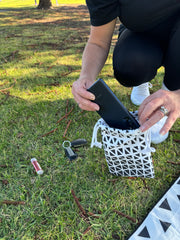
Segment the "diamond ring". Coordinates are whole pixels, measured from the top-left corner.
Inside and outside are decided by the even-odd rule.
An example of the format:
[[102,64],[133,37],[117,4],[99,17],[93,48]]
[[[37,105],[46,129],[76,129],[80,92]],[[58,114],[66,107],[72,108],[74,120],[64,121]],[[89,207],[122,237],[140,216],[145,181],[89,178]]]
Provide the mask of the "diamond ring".
[[167,116],[169,112],[168,109],[166,109],[163,105],[162,107],[161,105],[160,110],[164,115],[165,116]]

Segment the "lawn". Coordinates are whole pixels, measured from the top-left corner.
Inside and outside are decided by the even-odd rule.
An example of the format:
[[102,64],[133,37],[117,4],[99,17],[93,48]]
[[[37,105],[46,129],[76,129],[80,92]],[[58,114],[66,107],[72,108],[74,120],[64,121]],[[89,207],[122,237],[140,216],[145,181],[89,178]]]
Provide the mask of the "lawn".
[[[35,0],[0,0],[0,9],[7,8],[26,8],[30,7],[35,6]],[[85,4],[85,0],[51,0],[51,1],[53,5],[54,6],[66,4],[67,5],[72,4],[70,5],[75,4]],[[39,2],[39,0],[36,0],[37,5]]]
[[[35,9],[34,2],[30,1],[0,0],[0,7],[0,33],[0,127],[1,131],[0,142],[0,240],[73,240],[77,239],[98,240],[123,240],[129,237],[142,221],[149,211],[170,186],[179,174],[180,151],[179,147],[180,131],[180,121],[178,120],[173,127],[168,138],[163,144],[153,145],[157,151],[152,155],[154,163],[155,179],[145,179],[138,178],[134,179],[113,176],[109,173],[103,150],[96,148],[90,148],[91,139],[94,125],[99,118],[97,113],[82,111],[74,101],[71,91],[72,84],[78,77],[80,72],[82,52],[89,35],[89,17],[87,9],[83,1],[61,1],[57,7],[55,0],[53,9],[45,11]],[[108,84],[128,109],[132,111],[138,109],[130,101],[130,94],[131,90],[120,86],[114,78],[112,68],[112,52],[118,32],[118,23],[113,38],[111,51],[105,66],[100,75]],[[62,145],[65,140],[71,141],[80,138],[86,139],[88,144],[75,150],[78,155],[77,159],[70,161],[65,155]],[[161,87],[164,69],[160,68],[156,77],[152,82],[153,86],[151,93]],[[44,171],[41,176],[36,173],[30,160],[34,157],[36,158]],[[118,215],[117,211],[125,215]]]

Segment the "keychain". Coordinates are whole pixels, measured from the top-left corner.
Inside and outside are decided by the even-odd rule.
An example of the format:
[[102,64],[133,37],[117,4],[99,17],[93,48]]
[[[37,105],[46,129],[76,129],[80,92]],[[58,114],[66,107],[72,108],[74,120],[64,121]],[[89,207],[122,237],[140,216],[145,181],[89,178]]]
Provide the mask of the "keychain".
[[73,160],[77,158],[78,156],[78,154],[73,151],[72,148],[78,148],[87,144],[87,143],[86,139],[77,139],[70,142],[71,141],[64,141],[62,145],[62,146],[65,150],[65,153],[67,157],[71,160]]
[[71,160],[73,160],[77,158],[78,156],[71,148],[71,142],[69,141],[64,141],[62,145],[62,146],[65,150],[65,153],[67,157]]

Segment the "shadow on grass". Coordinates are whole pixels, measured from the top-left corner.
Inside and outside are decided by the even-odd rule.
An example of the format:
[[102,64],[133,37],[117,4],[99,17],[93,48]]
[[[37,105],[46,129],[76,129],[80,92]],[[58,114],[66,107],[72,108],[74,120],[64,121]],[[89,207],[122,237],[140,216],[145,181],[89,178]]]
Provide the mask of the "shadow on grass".
[[11,12],[17,11],[21,11],[28,10],[33,9],[31,10],[36,9],[36,5],[35,7],[31,6],[29,7],[25,7],[21,6],[23,7],[1,7],[0,12],[1,13],[2,12],[13,11]]
[[[32,51],[36,51],[40,52],[46,50],[56,50],[63,51],[63,55],[67,53],[63,50],[72,49],[75,47],[79,47],[81,52],[83,49],[86,41],[88,37],[90,28],[89,15],[86,6],[80,6],[74,7],[68,7],[64,6],[57,8],[51,10],[45,11],[34,9],[18,9],[11,11],[0,12],[0,21],[1,25],[0,30],[2,33],[1,37],[3,42],[8,45],[8,42],[15,41],[17,40],[18,46],[14,46],[14,50]],[[4,48],[1,52],[4,58],[9,55],[8,48]],[[79,44],[84,45],[82,46],[76,46]],[[29,41],[25,40],[29,38]],[[1,59],[2,63],[4,61]]]

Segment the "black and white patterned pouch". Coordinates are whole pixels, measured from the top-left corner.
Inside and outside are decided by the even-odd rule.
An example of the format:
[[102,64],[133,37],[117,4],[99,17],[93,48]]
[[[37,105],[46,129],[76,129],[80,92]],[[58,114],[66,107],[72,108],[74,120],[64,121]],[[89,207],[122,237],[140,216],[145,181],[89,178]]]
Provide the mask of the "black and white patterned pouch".
[[[123,130],[109,127],[102,118],[97,121],[94,127],[91,145],[91,147],[95,146],[101,148],[103,145],[106,160],[108,165],[109,171],[112,174],[117,176],[130,177],[154,178],[154,169],[152,161],[151,152],[155,152],[155,149],[151,147],[151,134],[149,130],[142,132],[138,129],[132,130]],[[97,135],[99,128],[101,131],[102,143],[97,141]],[[137,112],[132,113],[137,119]]]

